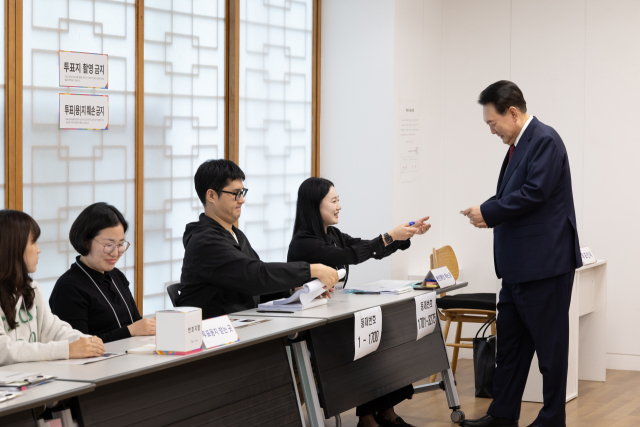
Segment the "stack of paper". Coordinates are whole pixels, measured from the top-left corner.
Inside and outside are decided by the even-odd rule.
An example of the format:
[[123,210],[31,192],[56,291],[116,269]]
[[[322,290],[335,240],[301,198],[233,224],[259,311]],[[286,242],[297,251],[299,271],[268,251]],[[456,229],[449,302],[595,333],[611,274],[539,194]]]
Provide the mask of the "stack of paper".
[[378,294],[399,294],[411,291],[413,286],[416,282],[415,281],[397,280],[382,280],[374,282],[352,287],[350,287],[343,292],[348,293],[355,293]]
[[[288,298],[283,298],[258,305],[258,310],[275,311],[299,311],[322,305],[327,304],[327,299],[318,297],[325,292],[324,284],[319,280],[316,279],[306,284],[292,295]],[[346,270],[342,269],[337,272],[340,279],[344,278],[346,274]]]

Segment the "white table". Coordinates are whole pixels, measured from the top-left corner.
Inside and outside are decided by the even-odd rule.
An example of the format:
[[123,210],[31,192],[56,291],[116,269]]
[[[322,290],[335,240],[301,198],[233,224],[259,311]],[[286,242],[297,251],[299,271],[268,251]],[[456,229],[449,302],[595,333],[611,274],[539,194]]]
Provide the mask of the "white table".
[[[576,270],[569,313],[570,334],[569,357],[566,402],[578,397],[578,380],[599,381],[606,382],[606,333],[607,311],[607,260],[600,260],[595,263],[580,268]],[[539,372],[537,354],[533,358],[522,401],[543,402],[542,383],[542,376]]]
[[[238,328],[239,342],[186,356],[128,355],[85,365],[71,365],[42,362],[24,363],[6,366],[1,369],[49,374],[67,381],[95,383],[95,392],[78,397],[80,420],[87,426],[149,426],[191,423],[205,425],[216,420],[227,420],[231,423],[251,425],[259,420],[270,419],[277,425],[303,425],[303,420],[291,367],[282,338],[326,323],[325,319],[297,319],[271,318],[266,322]],[[105,344],[108,352],[121,352],[149,343],[148,338],[136,337]],[[243,318],[232,314],[231,318]]]
[[30,410],[37,407],[41,407],[48,404],[80,395],[91,392],[95,389],[95,384],[82,382],[55,381],[23,391],[22,395],[7,401],[0,403],[0,425],[4,426],[23,421],[26,423],[30,421],[34,424],[33,417]]
[[[335,416],[339,419],[339,412],[380,396],[380,391],[394,384],[399,385],[392,390],[439,372],[441,373],[448,404],[452,411],[451,420],[457,422],[464,418],[464,414],[460,409],[460,404],[454,379],[447,356],[443,337],[438,324],[435,332],[419,340],[415,341],[415,297],[429,291],[411,291],[397,295],[345,294],[337,290],[326,305],[292,313],[272,312],[259,312],[255,309],[243,311],[236,314],[253,317],[263,316],[270,318],[320,318],[326,320],[326,325],[309,331],[308,336],[293,342],[291,347],[299,372],[309,420],[312,427],[323,427],[325,417]],[[379,349],[363,358],[353,362],[353,350],[348,349],[353,340],[353,317],[355,312],[380,305],[383,311],[382,327],[383,331]],[[414,388],[417,393],[440,389],[439,382]],[[409,360],[417,354],[424,358],[422,365],[401,363]],[[463,282],[443,290],[436,290],[437,293],[447,292],[464,287],[468,284]],[[356,382],[365,378],[368,387],[359,387]],[[315,368],[315,380],[309,351],[313,353],[313,364]],[[316,381],[320,387],[320,397],[324,402],[321,407]],[[323,365],[331,365],[330,369],[319,369]],[[330,358],[340,359],[323,364]],[[384,344],[386,340],[393,341],[393,345]],[[307,342],[315,343],[310,349]],[[334,397],[341,393],[343,398]],[[413,377],[409,382],[402,381]],[[331,375],[331,371],[340,373]]]

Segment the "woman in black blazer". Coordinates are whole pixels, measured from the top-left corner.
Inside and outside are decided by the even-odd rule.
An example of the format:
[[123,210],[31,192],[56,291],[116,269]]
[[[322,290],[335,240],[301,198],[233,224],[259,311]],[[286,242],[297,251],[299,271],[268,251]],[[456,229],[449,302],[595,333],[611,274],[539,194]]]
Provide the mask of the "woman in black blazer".
[[[425,234],[429,229],[431,224],[425,223],[430,217],[423,218],[412,224],[408,223],[402,224],[390,231],[371,240],[364,240],[352,237],[342,232],[333,225],[338,224],[341,207],[336,189],[329,180],[312,177],[304,181],[299,188],[293,238],[290,244],[287,261],[305,261],[311,263],[320,263],[340,269],[348,270],[344,280],[344,288],[347,284],[349,265],[358,264],[371,258],[380,259],[390,255],[399,249],[404,250],[410,246],[410,238],[416,234]],[[357,407],[356,415],[360,417],[358,427],[385,426],[411,426],[394,412],[394,406],[404,400],[412,397],[414,392],[412,385],[408,385],[400,389]]]
[[130,245],[124,238],[128,225],[121,213],[114,207],[105,203],[96,203],[83,210],[72,225],[69,235],[72,246],[80,254],[67,272],[57,280],[49,300],[51,311],[74,328],[86,334],[95,335],[102,339],[104,343],[134,336],[147,335],[155,335],[155,318],[143,319],[139,313],[129,287],[129,282],[123,273],[114,266]]

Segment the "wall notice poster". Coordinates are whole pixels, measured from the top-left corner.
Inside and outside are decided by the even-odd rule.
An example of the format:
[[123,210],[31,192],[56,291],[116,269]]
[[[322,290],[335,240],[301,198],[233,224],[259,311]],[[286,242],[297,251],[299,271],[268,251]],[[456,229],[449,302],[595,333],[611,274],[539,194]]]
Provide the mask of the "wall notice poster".
[[420,130],[419,109],[416,102],[407,102],[400,105],[399,111],[398,142],[400,169],[400,182],[416,181],[418,179],[419,165],[419,134]]
[[59,129],[86,130],[108,130],[109,118],[109,99],[108,95],[76,94],[62,93],[59,96]]
[[59,87],[93,88],[108,89],[108,54],[100,54],[77,52],[65,51],[59,50]]

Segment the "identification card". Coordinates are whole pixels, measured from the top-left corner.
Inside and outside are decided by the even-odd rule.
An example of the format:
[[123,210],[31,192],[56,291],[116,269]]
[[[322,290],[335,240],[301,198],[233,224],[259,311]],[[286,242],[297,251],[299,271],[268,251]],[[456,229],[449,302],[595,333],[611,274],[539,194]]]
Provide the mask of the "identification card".
[[596,263],[598,261],[597,260],[588,246],[586,246],[580,248],[582,260],[584,266]]
[[429,271],[429,272],[425,278],[425,282],[437,282],[438,286],[442,289],[456,284],[455,279],[446,266]]
[[380,342],[381,336],[382,318],[380,306],[371,308],[354,313],[355,324],[354,327],[354,342],[355,348],[354,361],[359,359],[377,350]]
[[228,316],[226,315],[221,316],[208,319],[202,321],[202,331],[203,343],[206,349],[210,349],[240,341],[239,337]]
[[436,300],[436,292],[430,292],[415,297],[417,329],[417,341],[425,336],[430,334],[434,331],[437,320],[436,305],[435,298]]

